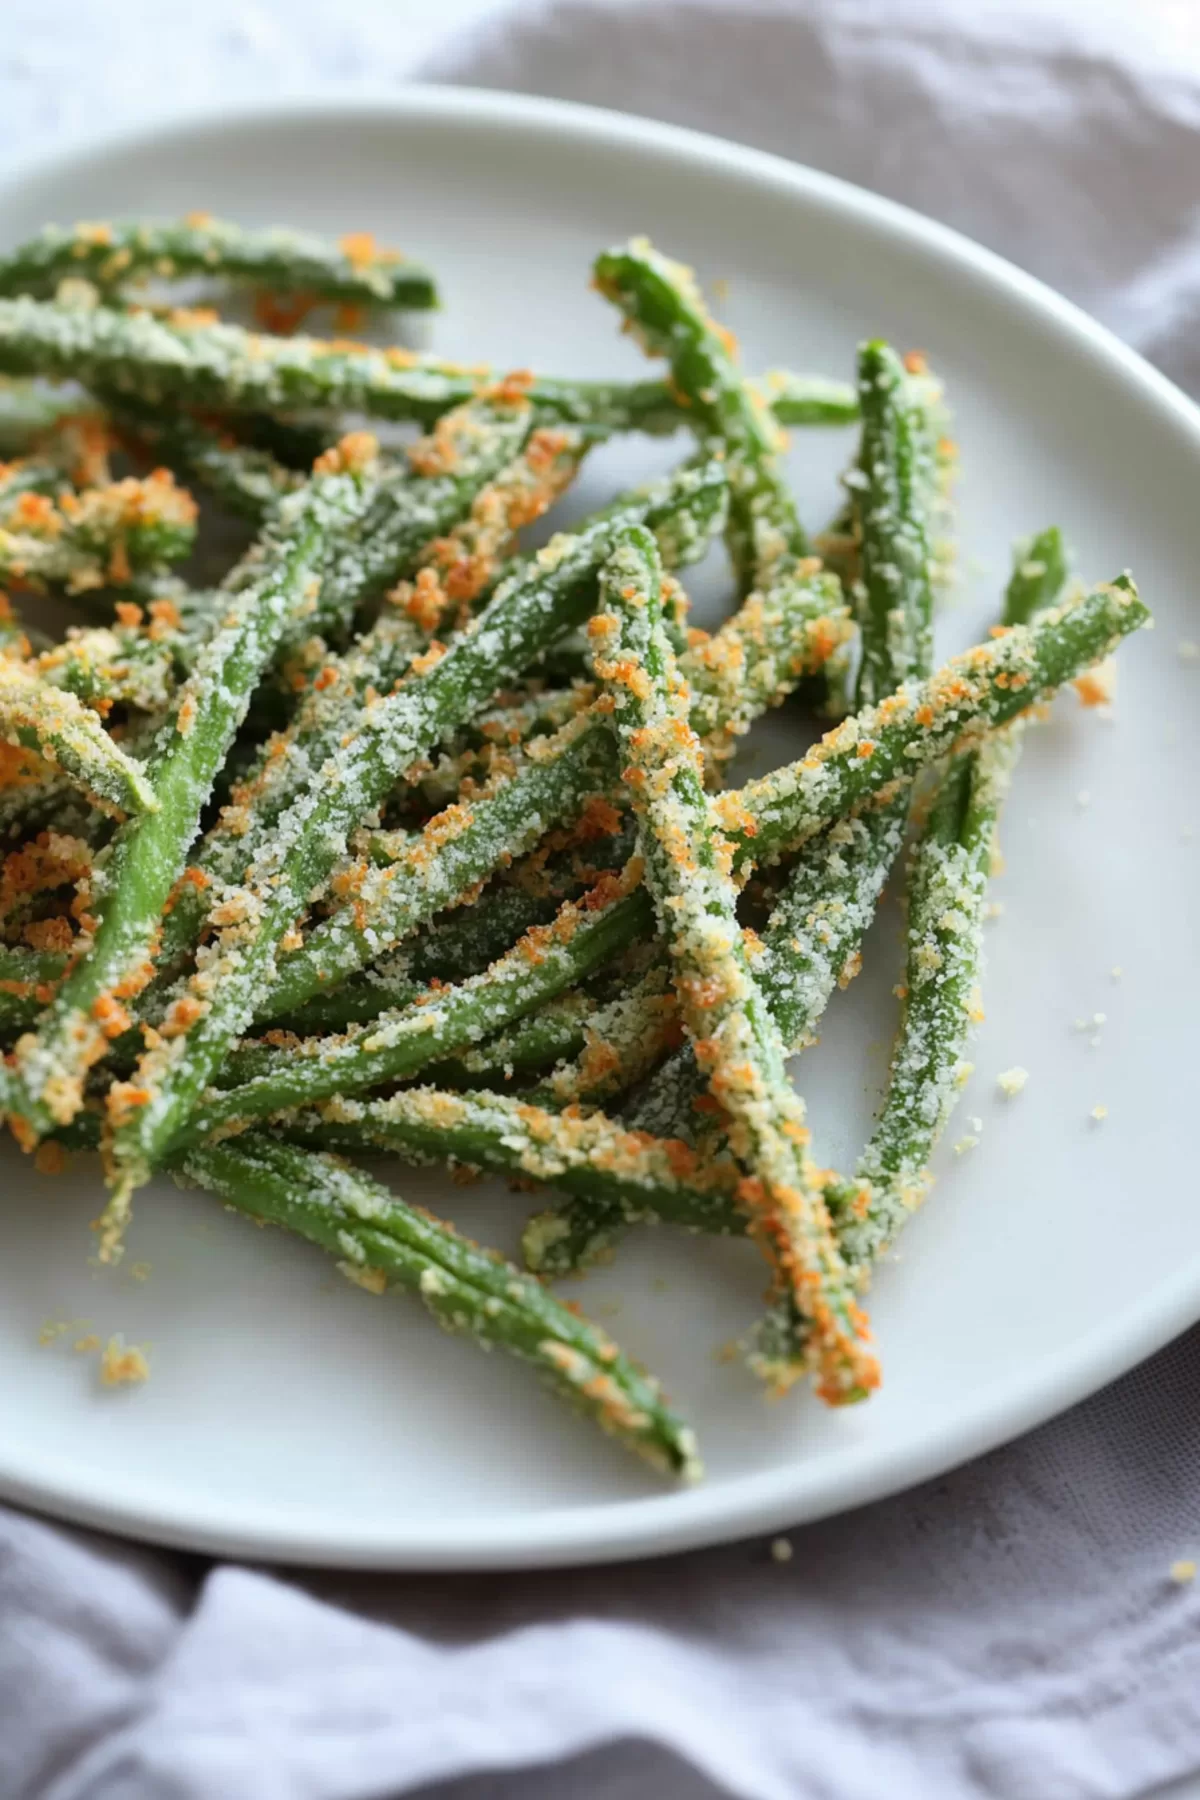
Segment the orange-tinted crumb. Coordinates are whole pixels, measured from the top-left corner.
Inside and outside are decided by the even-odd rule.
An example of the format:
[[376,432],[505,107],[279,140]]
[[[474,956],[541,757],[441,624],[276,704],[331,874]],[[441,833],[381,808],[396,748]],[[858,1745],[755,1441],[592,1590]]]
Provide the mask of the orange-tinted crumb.
[[100,1382],[105,1387],[140,1384],[148,1380],[149,1368],[144,1351],[136,1346],[125,1346],[123,1339],[118,1335],[110,1338],[102,1355],[100,1367]]

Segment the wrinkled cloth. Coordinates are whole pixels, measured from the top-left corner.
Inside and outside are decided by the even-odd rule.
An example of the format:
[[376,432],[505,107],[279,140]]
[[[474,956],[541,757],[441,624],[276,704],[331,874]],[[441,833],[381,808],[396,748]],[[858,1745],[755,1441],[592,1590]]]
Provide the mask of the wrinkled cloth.
[[[914,1492],[790,1535],[790,1562],[756,1542],[621,1568],[483,1577],[320,1576],[204,1564],[0,1510],[0,1795],[15,1800],[350,1800],[420,1794],[444,1800],[862,1800],[992,1796],[999,1800],[1121,1800],[1200,1768],[1200,1584],[1173,1580],[1172,1564],[1200,1556],[1200,1330],[1092,1400],[1013,1445]],[[718,131],[849,177],[959,226],[1078,299],[1195,392],[1200,390],[1200,37],[1191,0],[1116,5],[982,0],[585,0],[506,9],[483,0],[445,0],[436,8],[360,0],[350,17],[315,0],[238,7],[218,0],[184,18],[147,0],[124,0],[121,8],[10,0],[0,80],[0,150],[10,153],[154,109],[154,98],[373,90],[410,74],[577,98]]]

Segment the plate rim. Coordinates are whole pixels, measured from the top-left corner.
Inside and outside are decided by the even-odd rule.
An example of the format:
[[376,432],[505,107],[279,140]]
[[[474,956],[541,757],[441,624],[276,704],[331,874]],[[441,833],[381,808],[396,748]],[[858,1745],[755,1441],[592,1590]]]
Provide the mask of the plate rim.
[[[723,1480],[719,1485],[508,1517],[487,1523],[474,1513],[435,1527],[405,1521],[398,1530],[350,1528],[331,1520],[332,1535],[280,1519],[240,1525],[209,1499],[193,1508],[112,1499],[81,1476],[72,1492],[50,1474],[0,1472],[0,1497],[73,1522],[172,1547],[313,1566],[419,1570],[494,1570],[602,1563],[679,1552],[825,1518],[903,1491],[1012,1440],[1100,1390],[1200,1320],[1200,1250],[1195,1257],[1015,1386],[1009,1382],[981,1404],[970,1423],[935,1424],[857,1470],[867,1448],[865,1439],[823,1457],[816,1481],[803,1463]],[[928,253],[1052,328],[1110,375],[1116,375],[1200,456],[1200,406],[1084,310],[1006,259],[913,209],[822,171],[700,131],[589,105],[489,89],[409,83],[383,91],[335,89],[319,96],[235,101],[157,114],[108,132],[79,131],[54,148],[18,157],[0,181],[0,208],[25,182],[67,176],[82,157],[144,151],[162,142],[229,128],[271,128],[338,119],[410,123],[421,118],[522,130],[607,147],[635,147],[694,170],[719,169],[796,197]]]

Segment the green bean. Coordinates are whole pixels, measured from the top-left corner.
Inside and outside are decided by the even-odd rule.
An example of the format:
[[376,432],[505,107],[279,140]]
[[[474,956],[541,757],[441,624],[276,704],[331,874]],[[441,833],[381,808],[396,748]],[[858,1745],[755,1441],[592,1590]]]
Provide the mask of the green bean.
[[80,277],[106,293],[143,280],[205,276],[248,283],[275,292],[297,293],[318,300],[370,306],[426,309],[439,304],[432,275],[396,252],[377,247],[370,234],[350,234],[335,248],[314,235],[281,228],[252,230],[199,213],[160,224],[142,221],[82,222],[69,229],[51,224],[0,259],[0,295],[52,295],[62,279]]
[[359,975],[330,991],[317,994],[294,1012],[284,1016],[279,1023],[302,1034],[344,1030],[352,1024],[369,1023],[383,1011],[409,1004],[424,987],[435,981],[455,981],[480,972],[510,948],[532,926],[549,923],[558,908],[554,898],[531,895],[520,889],[497,883],[472,904],[446,913],[393,953],[374,962]]
[[[22,297],[0,301],[0,374],[76,380],[155,404],[173,403],[231,412],[346,410],[429,424],[445,412],[468,401],[496,380],[497,372],[486,365],[463,365],[398,349],[380,349],[301,336],[276,337],[227,324],[172,324],[147,314],[118,311],[102,306],[83,310]],[[688,417],[663,382],[626,383],[535,377],[524,390],[539,413],[562,422],[610,430],[675,430]]]
[[843,721],[801,760],[713,800],[718,823],[733,845],[736,862],[769,866],[836,817],[888,799],[897,782],[907,785],[919,769],[956,747],[968,749],[1110,653],[1124,636],[1144,625],[1149,616],[1129,575],[1120,575],[1114,582],[1097,586],[1076,603],[1053,610],[1030,625],[1014,627],[999,638],[957,656],[926,681],[907,684],[879,704]]
[[491,1091],[465,1094],[427,1087],[406,1088],[384,1099],[334,1098],[315,1108],[286,1115],[278,1126],[291,1140],[324,1147],[362,1153],[392,1150],[414,1164],[450,1162],[543,1183],[570,1195],[618,1199],[629,1213],[735,1234],[745,1230],[745,1221],[735,1202],[740,1172],[726,1153],[704,1162],[685,1145],[628,1132],[598,1109],[557,1112]]
[[845,477],[851,493],[865,602],[862,661],[858,679],[857,706],[876,704],[909,676],[927,676],[932,660],[932,519],[929,498],[937,491],[936,428],[932,422],[927,379],[913,380],[890,345],[876,339],[859,347],[858,384],[863,423],[861,450],[856,468]]
[[830,1224],[817,1171],[809,1155],[803,1105],[786,1079],[784,1044],[755,983],[736,913],[736,896],[724,845],[715,830],[704,790],[701,750],[687,723],[687,697],[661,624],[661,578],[656,547],[647,533],[632,526],[614,551],[601,578],[602,611],[594,623],[595,667],[613,701],[613,719],[636,813],[646,880],[671,954],[682,1018],[713,1095],[731,1117],[731,1145],[748,1174],[738,1191],[755,1236],[772,1266],[777,1303],[793,1315],[790,1341],[765,1350],[760,1336],[750,1364],[778,1388],[811,1371],[824,1398],[835,1404],[862,1398],[879,1382],[865,1320],[857,1307]]
[[181,1165],[184,1178],[216,1192],[225,1203],[261,1222],[283,1225],[340,1258],[342,1271],[373,1293],[394,1285],[419,1295],[436,1319],[448,1329],[472,1336],[484,1349],[499,1345],[532,1365],[551,1388],[625,1445],[668,1474],[694,1480],[700,1472],[694,1436],[667,1405],[656,1382],[626,1356],[600,1328],[554,1299],[540,1283],[493,1252],[483,1250],[425,1211],[408,1206],[385,1187],[339,1159],[255,1134],[239,1140],[192,1150]]
[[[423,802],[437,811],[461,798],[465,781],[472,783],[467,793],[474,793],[494,776],[498,762],[532,740],[553,735],[590,704],[595,694],[594,684],[581,679],[568,688],[534,689],[523,698],[489,710],[464,728],[417,784]],[[374,835],[372,854],[377,856],[387,838],[385,833]]]
[[844,1185],[835,1202],[844,1254],[856,1266],[871,1263],[924,1195],[927,1183],[926,1160],[946,1121],[970,1065],[962,1059],[971,1023],[981,1016],[978,985],[982,945],[983,909],[997,817],[1016,757],[1018,738],[1011,730],[991,738],[980,750],[955,758],[940,788],[915,855],[909,890],[908,947],[903,1020],[891,1062],[885,1103],[852,1182]]
[[[874,916],[882,884],[903,843],[907,802],[862,816],[838,820],[805,845],[774,906],[752,965],[755,978],[790,1055],[815,1042],[815,1029],[834,987],[848,982],[856,971],[859,944]],[[627,1116],[631,1128],[692,1140],[698,1120],[695,1105],[706,1084],[689,1046],[684,1045],[655,1072]],[[586,1235],[598,1247],[621,1222],[615,1215],[610,1220],[592,1219]]]
[[709,756],[719,763],[733,755],[738,739],[762,713],[780,704],[804,676],[820,671],[854,630],[837,579],[814,564],[810,574],[799,565],[789,579],[776,582],[763,593],[751,593],[735,613],[711,637],[695,644],[679,660],[692,697],[691,721]]
[[[389,465],[375,495],[360,539],[346,549],[327,586],[340,598],[336,624],[343,629],[354,611],[380,598],[392,584],[415,571],[428,547],[446,542],[453,556],[457,549],[456,529],[475,503],[506,478],[515,461],[519,466],[532,423],[531,411],[524,401],[486,395],[439,420],[430,436],[411,446],[404,459]],[[575,438],[564,441],[565,473],[557,463],[554,472],[562,480],[571,478],[583,449]],[[317,461],[319,470],[339,454],[336,448]],[[345,443],[374,442],[353,433]],[[318,618],[317,628],[327,628],[327,622]]]
[[112,583],[123,586],[136,574],[154,571],[189,554],[195,537],[196,507],[188,491],[176,487],[169,472],[160,469],[144,479],[132,478],[62,495],[58,505],[41,493],[19,496],[0,524],[0,580],[42,590],[49,586],[63,586],[70,595]]
[[481,1088],[513,1088],[522,1078],[578,1054],[584,1048],[592,1023],[604,1009],[598,1008],[595,995],[583,988],[562,993],[539,1008],[453,1058],[436,1062],[425,1071],[425,1080],[440,1087],[462,1090]]
[[0,789],[0,843],[10,847],[27,841],[46,829],[65,830],[96,845],[100,835],[111,824],[106,814],[101,814],[79,795],[76,788],[30,753],[19,752],[26,764],[24,770]]
[[[884,1104],[853,1181],[831,1196],[845,1253],[857,1265],[872,1262],[924,1196],[929,1183],[927,1163],[970,1066],[963,1059],[971,1024],[981,1015],[979,993],[985,897],[999,815],[1020,751],[1025,719],[1019,720],[972,752],[954,757],[939,789],[914,856],[908,896],[907,955],[903,1014],[892,1057]],[[1024,624],[1053,605],[1066,580],[1067,562],[1060,532],[1053,527],[1017,549],[1003,613],[1004,627]]]
[[273,986],[259,1004],[258,1017],[288,1017],[323,990],[336,985],[447,906],[455,905],[502,861],[533,847],[553,824],[576,816],[590,796],[605,792],[619,773],[610,735],[595,715],[585,712],[552,737],[534,740],[522,765],[501,775],[492,790],[469,804],[455,804],[441,812],[396,861],[379,869],[359,864],[343,877],[350,902],[312,930],[304,947],[280,959]]
[[593,266],[594,285],[620,308],[630,329],[647,352],[670,360],[672,383],[702,432],[716,435],[725,444],[729,461],[730,503],[727,538],[743,592],[770,587],[792,573],[796,562],[809,556],[809,546],[779,464],[784,441],[766,403],[744,381],[735,361],[736,347],[730,335],[711,318],[691,270],[657,253],[646,238],[636,238],[624,246],[600,254]]
[[161,630],[152,622],[150,633],[137,626],[122,625],[70,630],[65,640],[38,655],[29,666],[42,680],[105,713],[115,703],[149,713],[160,711],[169,704],[178,676],[180,634],[168,627]]
[[778,424],[785,426],[844,425],[853,423],[860,416],[857,398],[853,385],[816,376],[775,369],[748,382],[752,395],[769,408]]
[[[555,1059],[555,1065],[527,1097],[534,1103],[557,1107],[604,1103],[641,1079],[658,1061],[665,1049],[680,1039],[679,1009],[665,965],[657,964],[605,1005],[593,1008],[580,1029],[578,1042],[565,1045],[556,1058],[544,1056],[541,1064]],[[507,1046],[510,1062],[519,1059],[532,1066],[532,1053],[543,1046],[529,1042],[540,1015],[526,1022],[526,1036]],[[479,1055],[496,1054],[497,1043],[493,1039]]]
[[696,674],[720,667],[720,658],[735,656],[743,674],[741,697],[698,724],[718,762],[732,754],[734,741],[761,711],[780,702],[802,677],[819,669],[847,638],[851,630],[836,578],[820,572],[820,562],[813,558],[780,462],[785,440],[760,390],[745,381],[737,367],[734,340],[710,317],[691,270],[658,254],[646,239],[635,239],[624,247],[601,254],[594,266],[595,285],[620,307],[646,351],[670,359],[672,388],[685,402],[701,433],[715,435],[727,449],[731,505],[726,537],[742,593],[750,595],[740,613],[717,636],[696,658]]
[[[466,484],[453,525],[426,539],[410,579],[402,580],[388,598],[411,616],[430,639],[464,623],[502,577],[513,572],[516,565],[505,563],[515,545],[518,530],[539,520],[569,486],[597,435],[575,427],[528,424],[509,461],[488,471],[488,480]],[[440,419],[429,436],[408,453],[430,479],[447,460],[457,464],[470,454],[480,463],[480,450],[472,446],[473,435],[485,447],[491,422],[480,416],[484,403],[496,414],[500,403],[490,401],[466,406]],[[517,414],[526,407],[524,401],[507,403]]]
[[176,1039],[144,1057],[133,1087],[139,1103],[129,1109],[129,1088],[113,1089],[115,1192],[107,1210],[101,1251],[111,1257],[117,1247],[134,1189],[169,1148],[235,1038],[243,1034],[274,968],[279,946],[323,889],[345,850],[350,830],[382,803],[402,772],[525,671],[546,644],[586,616],[594,601],[597,564],[631,517],[661,525],[677,558],[697,557],[720,521],[726,493],[722,466],[710,463],[689,469],[620,503],[574,536],[561,535],[537,555],[532,566],[501,583],[485,610],[395,693],[368,709],[358,732],[331,757],[314,784],[283,817],[272,840],[258,849],[241,885],[229,893],[213,918],[220,931],[185,997],[198,1011]]
[[614,893],[599,891],[578,905],[567,903],[550,926],[534,928],[504,956],[480,974],[454,986],[426,989],[413,1004],[337,1039],[301,1040],[277,1051],[268,1061],[259,1045],[226,1058],[222,1078],[236,1084],[201,1098],[174,1135],[174,1143],[195,1143],[228,1126],[298,1108],[337,1094],[349,1094],[411,1077],[423,1068],[483,1040],[599,970],[636,931],[647,929],[651,916],[648,898],[639,890],[627,895],[613,882]]
[[[937,446],[943,434],[939,385],[926,373],[910,374],[888,346],[877,341],[861,346],[857,363],[863,434],[853,482],[848,480],[863,579],[856,587],[862,648],[858,685],[858,706],[880,702],[908,676],[929,677],[932,658],[931,546],[940,504]],[[767,925],[763,960],[755,969],[768,1005],[790,1049],[808,1044],[835,984],[849,977],[885,881],[900,849],[908,812],[908,792],[902,788],[895,798],[865,817],[839,820],[802,850]]]
[[158,805],[154,783],[145,770],[104,729],[95,714],[71,693],[51,685],[26,664],[0,657],[0,738],[35,752],[103,810],[124,812],[137,818],[157,811]]
[[66,955],[0,945],[0,1030],[7,1032],[22,1029],[34,1022],[52,997],[54,988],[61,979],[67,964]]
[[17,1044],[21,1115],[33,1133],[70,1120],[82,1103],[85,1071],[131,1023],[123,1002],[138,992],[153,969],[147,960],[170,890],[180,875],[212,784],[245,715],[249,698],[289,621],[310,602],[336,547],[359,530],[371,489],[361,473],[324,476],[280,504],[268,532],[226,579],[226,614],[207,640],[159,732],[147,766],[159,806],[154,814],[121,827],[92,883],[91,910],[97,919],[90,948],[60,987],[37,1032]]
[[270,451],[239,443],[228,431],[206,424],[179,409],[172,412],[145,406],[140,407],[118,398],[109,408],[119,427],[188,479],[198,481],[232,510],[258,523],[284,492],[295,491],[304,476],[280,462]]
[[1006,592],[1004,623],[1008,625],[1027,624],[1056,603],[1067,579],[1069,563],[1061,531],[1058,527],[1050,527],[1028,540],[1022,541],[1015,547],[1012,573]]
[[[712,763],[719,765],[733,756],[738,740],[762,713],[780,704],[806,676],[815,676],[853,635],[853,626],[837,580],[813,561],[797,565],[787,580],[780,580],[764,593],[751,593],[715,633],[690,632],[690,644],[678,659],[692,695],[692,721]],[[583,636],[557,647],[543,665],[547,674],[560,674],[581,686],[591,671]]]

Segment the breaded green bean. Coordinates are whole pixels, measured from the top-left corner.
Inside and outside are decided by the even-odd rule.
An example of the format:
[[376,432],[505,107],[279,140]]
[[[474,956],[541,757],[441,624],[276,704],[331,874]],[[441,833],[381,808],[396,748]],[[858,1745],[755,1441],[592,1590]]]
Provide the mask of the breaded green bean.
[[885,1103],[852,1180],[831,1197],[844,1253],[856,1267],[872,1263],[922,1197],[928,1184],[927,1162],[969,1068],[963,1056],[972,1023],[982,1016],[979,990],[984,904],[998,814],[1018,752],[1019,732],[1012,728],[991,738],[977,751],[954,759],[942,783],[914,856],[908,896],[908,945],[903,1019],[890,1066]]
[[266,290],[361,306],[427,309],[439,303],[432,275],[397,252],[377,245],[371,233],[349,233],[334,247],[315,235],[284,228],[250,229],[196,212],[178,221],[85,221],[68,228],[51,224],[0,259],[0,294],[50,296],[65,278],[83,278],[105,293],[149,279],[168,280],[199,276],[251,284]]
[[187,490],[178,488],[168,470],[159,470],[142,479],[132,477],[78,493],[64,492],[56,503],[44,494],[28,492],[18,497],[0,520],[0,580],[41,591],[53,585],[73,594],[109,585],[126,586],[135,575],[153,572],[189,554],[195,537],[196,506]]
[[1122,639],[1150,618],[1129,575],[1096,587],[1077,602],[1048,612],[1029,626],[1017,626],[951,660],[926,681],[907,684],[879,704],[843,721],[799,761],[714,800],[717,822],[733,845],[736,862],[769,866],[835,818],[887,799],[897,783],[907,785],[918,770],[955,747],[969,748],[1110,653]]
[[71,693],[53,685],[27,664],[0,657],[0,739],[33,751],[61,773],[97,807],[138,817],[155,812],[159,805],[152,776],[107,733],[96,714]]
[[785,1312],[792,1322],[785,1338],[758,1334],[751,1365],[776,1387],[785,1387],[801,1373],[814,1373],[822,1397],[835,1404],[863,1398],[878,1382],[878,1368],[867,1346],[869,1335],[833,1235],[818,1173],[809,1154],[804,1108],[785,1075],[785,1047],[754,980],[738,920],[728,852],[715,829],[704,789],[702,755],[688,724],[688,698],[661,622],[661,568],[652,538],[633,526],[616,547],[602,574],[602,610],[593,622],[595,669],[613,698],[613,722],[627,766],[625,777],[638,818],[645,875],[672,958],[682,1018],[712,1095],[730,1116],[730,1141],[746,1173],[738,1195],[775,1277],[771,1318]]
[[593,265],[594,286],[622,309],[629,328],[649,355],[661,355],[670,360],[672,383],[702,432],[718,436],[727,448],[731,494],[727,533],[732,557],[745,591],[770,587],[789,573],[794,562],[809,555],[809,545],[780,469],[781,434],[761,396],[746,384],[735,361],[736,346],[730,334],[712,320],[691,270],[658,253],[646,238],[635,238],[624,246],[601,253]]
[[485,1349],[497,1345],[529,1363],[549,1386],[613,1437],[669,1475],[695,1480],[701,1470],[693,1433],[667,1405],[656,1382],[626,1356],[600,1328],[554,1299],[539,1282],[491,1251],[483,1250],[424,1210],[408,1206],[383,1185],[339,1159],[257,1134],[192,1150],[182,1164],[181,1174],[259,1222],[281,1225],[334,1254],[346,1276],[375,1294],[395,1285],[416,1293],[445,1328],[473,1336]]
[[337,1098],[278,1120],[278,1129],[299,1142],[360,1153],[392,1149],[412,1163],[445,1162],[507,1174],[550,1186],[570,1195],[617,1200],[631,1216],[659,1218],[732,1235],[745,1231],[746,1219],[735,1203],[741,1173],[727,1152],[705,1161],[683,1144],[629,1132],[598,1109],[556,1111],[494,1092],[457,1093],[425,1086],[404,1089],[384,1099]]
[[[277,337],[227,324],[180,322],[105,307],[77,308],[22,297],[0,301],[0,374],[81,381],[85,386],[110,388],[151,404],[170,403],[233,412],[335,410],[429,423],[495,382],[500,373],[487,365],[455,363],[405,350],[298,336]],[[538,412],[558,421],[609,430],[675,430],[688,416],[664,383],[581,381],[541,376],[528,382],[527,393]]]

